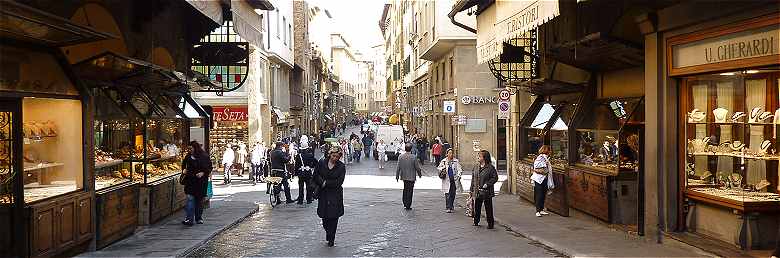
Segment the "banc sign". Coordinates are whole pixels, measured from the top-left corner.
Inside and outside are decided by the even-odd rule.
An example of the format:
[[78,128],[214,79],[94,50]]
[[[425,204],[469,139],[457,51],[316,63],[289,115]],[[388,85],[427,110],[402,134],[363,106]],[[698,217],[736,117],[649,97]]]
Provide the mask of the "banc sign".
[[496,104],[497,102],[497,97],[495,96],[472,96],[464,95],[466,96],[461,97],[461,103],[465,105],[474,104]]

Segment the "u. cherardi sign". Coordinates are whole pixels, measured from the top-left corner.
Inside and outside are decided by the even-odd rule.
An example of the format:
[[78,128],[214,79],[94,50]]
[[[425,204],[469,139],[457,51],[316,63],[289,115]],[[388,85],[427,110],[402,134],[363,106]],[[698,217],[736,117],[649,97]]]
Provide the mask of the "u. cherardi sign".
[[698,73],[738,70],[755,67],[780,64],[780,13],[771,14],[730,24],[672,37],[667,40],[667,51],[669,74],[673,76]]

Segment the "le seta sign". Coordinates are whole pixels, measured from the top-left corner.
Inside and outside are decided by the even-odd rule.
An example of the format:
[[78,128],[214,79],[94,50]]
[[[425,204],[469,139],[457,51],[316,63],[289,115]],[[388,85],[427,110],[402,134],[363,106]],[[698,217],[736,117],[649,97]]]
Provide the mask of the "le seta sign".
[[245,106],[225,106],[221,107],[213,107],[213,121],[225,121],[229,122],[244,121],[248,121],[248,108]]

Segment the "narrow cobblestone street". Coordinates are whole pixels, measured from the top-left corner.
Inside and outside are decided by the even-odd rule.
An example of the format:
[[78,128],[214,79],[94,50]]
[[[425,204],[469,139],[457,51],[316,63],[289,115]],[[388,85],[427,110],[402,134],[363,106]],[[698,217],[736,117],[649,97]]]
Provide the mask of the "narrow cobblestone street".
[[[395,162],[390,161],[385,169],[379,169],[377,160],[364,158],[361,162],[348,165],[344,196],[346,213],[340,220],[334,249],[326,247],[321,221],[316,214],[316,202],[306,205],[288,204],[271,208],[261,186],[235,184],[225,188],[219,185],[217,192],[241,192],[240,198],[247,199],[256,196],[260,209],[249,217],[218,235],[189,255],[194,257],[207,256],[532,256],[536,257],[563,256],[558,252],[516,234],[500,226],[489,231],[484,220],[481,227],[474,227],[470,218],[466,216],[461,208],[450,214],[444,213],[444,199],[440,189],[440,180],[434,176],[432,165],[426,165],[423,178],[419,179],[415,187],[413,210],[405,211],[401,203],[401,183],[394,181]],[[464,186],[469,183],[470,176],[464,176]],[[292,198],[297,197],[297,189],[293,189]],[[233,198],[228,194],[217,198]],[[298,186],[294,180],[290,186]],[[353,127],[347,134],[357,130]]]

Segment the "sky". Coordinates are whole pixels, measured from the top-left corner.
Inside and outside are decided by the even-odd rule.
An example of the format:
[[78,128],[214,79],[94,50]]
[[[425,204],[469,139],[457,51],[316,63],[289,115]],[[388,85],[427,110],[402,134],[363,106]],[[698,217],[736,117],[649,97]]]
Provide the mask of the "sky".
[[350,42],[354,49],[367,54],[371,47],[383,43],[383,38],[380,30],[378,24],[381,17],[384,5],[386,0],[316,0],[312,2],[318,3],[326,7],[330,11],[337,23],[337,25]]

